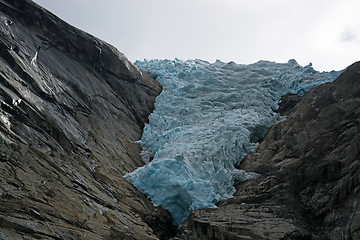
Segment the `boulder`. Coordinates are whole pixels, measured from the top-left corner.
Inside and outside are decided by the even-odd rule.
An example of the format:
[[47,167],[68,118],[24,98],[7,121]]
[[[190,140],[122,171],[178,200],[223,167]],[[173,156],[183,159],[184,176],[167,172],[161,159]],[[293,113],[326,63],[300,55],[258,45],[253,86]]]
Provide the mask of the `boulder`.
[[179,227],[178,239],[324,239],[338,240],[343,239],[360,239],[360,113],[360,61],[347,68],[335,81],[318,86],[301,97],[297,96],[286,97],[284,98],[294,102],[283,108],[289,115],[286,120],[272,127],[257,148],[257,152],[248,154],[238,167],[241,169],[262,174],[258,177],[236,185],[237,190],[233,198],[220,201],[215,209],[202,209],[193,211],[189,219]]
[[144,165],[140,155],[141,147],[135,142],[141,138],[142,130],[154,105],[155,98],[163,89],[154,79],[127,60],[125,56],[111,45],[69,25],[43,8],[28,0],[1,0],[0,5],[0,204],[0,239],[168,239],[171,234],[171,217],[168,212],[153,205],[151,201],[123,178],[124,175]]

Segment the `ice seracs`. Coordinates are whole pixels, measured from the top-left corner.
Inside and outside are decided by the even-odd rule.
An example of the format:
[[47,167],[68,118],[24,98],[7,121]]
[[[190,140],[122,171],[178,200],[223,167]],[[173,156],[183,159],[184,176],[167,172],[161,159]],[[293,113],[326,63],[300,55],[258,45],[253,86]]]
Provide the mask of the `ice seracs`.
[[258,141],[263,138],[270,126],[280,121],[281,117],[274,112],[277,108],[277,103],[281,96],[288,93],[303,94],[313,87],[336,78],[340,72],[316,72],[310,64],[302,68],[295,60],[290,60],[286,63],[278,63],[263,61],[248,65],[237,64],[233,62],[226,63],[219,61],[212,63],[200,60],[192,60],[184,61],[176,60],[153,60],[134,63],[139,67],[147,71],[157,79],[163,86],[163,93],[156,99],[155,110],[149,117],[149,123],[145,127],[141,142],[143,146],[143,158],[148,164],[125,176],[133,184],[151,198],[154,203],[168,210],[174,218],[174,225],[179,225],[187,218],[192,210],[207,207],[213,207],[221,199],[231,197],[235,190],[234,183],[258,176],[257,174],[244,172],[235,168],[247,153],[256,149]]

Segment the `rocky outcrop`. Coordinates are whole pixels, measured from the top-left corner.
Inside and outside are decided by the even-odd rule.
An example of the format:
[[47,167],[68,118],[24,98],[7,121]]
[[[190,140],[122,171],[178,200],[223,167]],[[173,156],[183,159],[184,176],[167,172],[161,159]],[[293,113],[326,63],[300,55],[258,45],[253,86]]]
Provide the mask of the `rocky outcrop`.
[[1,102],[0,117],[0,239],[168,239],[171,228],[171,217],[168,212],[156,207],[142,194],[123,178],[125,174],[134,170],[144,164],[139,154],[142,149],[134,142],[141,138],[142,130],[148,116],[153,109],[155,97],[160,93],[162,88],[155,80],[128,61],[123,54],[110,45],[88,34],[69,25],[31,1],[27,0],[0,0],[0,98]]
[[351,66],[333,82],[321,85],[313,89],[302,97],[296,96],[285,96],[279,109],[281,113],[289,114],[286,120],[272,127],[259,145],[256,153],[250,153],[242,162],[239,168],[247,171],[261,173],[260,177],[246,181],[236,186],[237,190],[233,198],[219,202],[216,209],[204,209],[193,211],[188,221],[180,225],[178,237],[182,239],[324,239],[360,239],[360,100],[360,61]]

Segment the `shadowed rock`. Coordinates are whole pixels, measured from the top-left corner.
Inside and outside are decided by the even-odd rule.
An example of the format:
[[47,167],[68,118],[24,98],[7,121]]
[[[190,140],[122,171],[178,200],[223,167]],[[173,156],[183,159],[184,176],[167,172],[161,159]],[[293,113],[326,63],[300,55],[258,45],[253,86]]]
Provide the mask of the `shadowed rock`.
[[295,98],[298,103],[285,109],[290,114],[286,120],[272,127],[259,146],[256,153],[249,153],[242,162],[240,168],[247,171],[261,173],[260,177],[246,181],[236,186],[237,190],[233,198],[219,202],[216,209],[204,209],[193,211],[188,221],[184,222],[179,228],[179,239],[320,239],[360,239],[360,114],[360,61],[352,65],[332,83],[327,83],[314,88],[299,99]]
[[155,97],[161,92],[161,86],[151,77],[128,61],[125,56],[112,46],[84,32],[69,25],[31,1],[19,0],[0,0],[0,99],[1,103],[0,116],[0,239],[120,239],[166,239],[171,235],[171,217],[168,212],[156,207],[142,194],[124,179],[123,175],[136,169],[144,164],[139,154],[142,149],[134,142],[141,138],[143,126],[148,120],[148,116],[153,109]]
[[279,106],[277,110],[277,112],[281,114],[282,115],[288,115],[295,110],[294,108],[296,104],[300,101],[302,97],[300,95],[294,94],[285,94],[279,101]]

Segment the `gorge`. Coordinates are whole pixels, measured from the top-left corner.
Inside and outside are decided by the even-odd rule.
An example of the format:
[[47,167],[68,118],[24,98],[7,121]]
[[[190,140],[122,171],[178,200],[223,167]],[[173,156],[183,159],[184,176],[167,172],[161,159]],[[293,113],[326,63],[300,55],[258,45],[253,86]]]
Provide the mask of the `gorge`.
[[[0,209],[0,239],[245,239],[360,239],[360,207],[359,203],[360,165],[360,62],[354,63],[342,72],[316,72],[310,65],[302,67],[293,60],[283,64],[261,61],[249,66],[218,61],[212,64],[199,60],[169,60],[132,63],[113,46],[68,24],[30,0],[0,0]],[[199,192],[197,200],[181,201],[181,206],[190,206],[175,224],[179,228],[174,230],[174,217],[165,208],[171,204],[162,204],[150,199],[151,191],[136,188],[140,181],[150,184],[159,180],[173,183],[168,189],[172,190],[186,186],[188,193]],[[178,183],[170,179],[172,167],[167,168],[156,164],[164,160],[172,165],[186,162],[194,155],[198,160],[200,155],[208,155],[200,164],[181,165],[174,173],[186,173],[190,178]],[[217,127],[209,136],[213,145],[207,145],[203,142],[187,145],[175,137],[175,147],[170,146],[168,140],[184,133],[192,141],[197,138],[195,132],[206,133],[212,124]],[[230,160],[226,163],[202,164],[221,155]],[[154,127],[154,123],[170,126],[167,132]],[[193,151],[178,153],[178,146],[189,148]],[[175,114],[172,118],[160,115],[167,111]],[[193,173],[189,166],[205,171]],[[160,178],[143,178],[154,173]],[[170,194],[165,197],[171,203],[174,195]],[[175,90],[166,98],[168,88]],[[253,95],[265,100],[259,103]],[[160,108],[160,102],[165,102],[165,108]],[[248,124],[241,119],[247,115]],[[205,109],[207,115],[195,107]],[[200,121],[207,118],[211,124]]]

